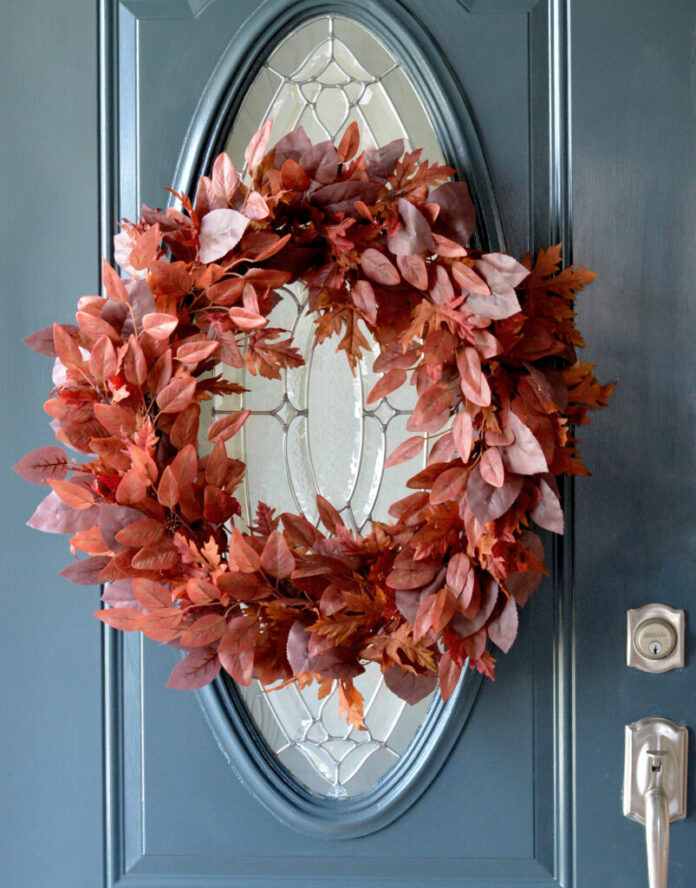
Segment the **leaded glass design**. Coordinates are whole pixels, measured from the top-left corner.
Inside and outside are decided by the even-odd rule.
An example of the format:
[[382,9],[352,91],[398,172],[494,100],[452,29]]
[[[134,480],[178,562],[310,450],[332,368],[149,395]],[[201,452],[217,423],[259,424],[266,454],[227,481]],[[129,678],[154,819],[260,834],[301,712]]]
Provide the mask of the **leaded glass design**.
[[[245,395],[218,398],[212,410],[217,415],[245,408],[252,412],[241,432],[229,442],[230,455],[246,460],[247,476],[241,495],[243,521],[248,524],[260,499],[279,511],[302,512],[312,522],[318,521],[315,499],[319,492],[340,511],[348,527],[363,532],[372,520],[388,520],[388,505],[406,494],[405,482],[417,469],[417,460],[384,471],[385,456],[409,435],[405,425],[416,398],[410,386],[370,406],[364,401],[378,377],[371,371],[374,354],[359,362],[358,372],[352,376],[344,354],[336,354],[330,341],[313,350],[313,321],[305,311],[306,294],[301,284],[282,288],[283,299],[271,316],[271,325],[289,329],[307,364],[285,372],[282,382],[225,369],[229,377],[249,390]],[[225,147],[239,171],[244,169],[244,149],[254,132],[269,118],[273,119],[272,143],[301,124],[313,141],[338,138],[353,119],[359,124],[364,144],[382,145],[403,137],[406,148],[423,147],[423,157],[445,164],[441,147],[426,112],[409,79],[386,47],[360,24],[342,17],[326,15],[307,22],[280,42],[256,76],[236,116]],[[371,664],[355,683],[365,698],[366,730],[357,732],[339,717],[336,691],[319,702],[314,685],[300,691],[294,686],[268,693],[257,681],[239,691],[267,744],[299,782],[319,796],[349,798],[369,790],[399,760],[418,730],[432,701],[432,695],[414,707],[404,703],[386,688],[378,666]]]

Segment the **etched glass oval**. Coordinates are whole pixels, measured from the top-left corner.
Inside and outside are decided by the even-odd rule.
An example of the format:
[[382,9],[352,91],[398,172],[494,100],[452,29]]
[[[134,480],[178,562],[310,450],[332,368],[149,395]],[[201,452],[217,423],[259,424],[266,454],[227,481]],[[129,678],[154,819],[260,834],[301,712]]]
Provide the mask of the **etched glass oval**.
[[[237,377],[225,366],[226,376],[248,390],[245,394],[216,399],[213,409],[215,416],[244,408],[252,411],[241,432],[229,441],[230,455],[245,460],[248,471],[241,495],[243,523],[250,525],[258,501],[269,503],[278,511],[302,512],[311,522],[319,522],[315,496],[320,493],[338,509],[348,527],[361,532],[374,520],[388,520],[388,506],[406,493],[405,483],[415,470],[413,461],[384,471],[385,456],[407,437],[406,422],[416,399],[412,389],[396,392],[376,404],[366,405],[367,394],[379,377],[371,369],[378,348],[360,362],[353,376],[343,353],[336,354],[330,340],[313,349],[313,322],[305,310],[306,294],[302,283],[281,288],[282,300],[269,318],[272,326],[290,330],[306,364],[284,372],[282,381],[239,372]],[[274,119],[271,144],[301,124],[312,141],[338,140],[351,121],[358,121],[363,143],[379,146],[401,137],[407,150],[422,147],[424,158],[445,164],[443,151],[429,117],[409,78],[384,44],[357,22],[339,16],[325,15],[306,22],[283,39],[257,73],[237,113],[224,146],[238,170],[244,170],[244,150],[255,131],[269,119]],[[268,693],[258,681],[235,692],[246,706],[261,738],[299,785],[318,797],[348,799],[369,792],[404,756],[432,706],[434,694],[411,707],[387,689],[378,666],[371,663],[355,683],[365,699],[365,730],[355,730],[339,716],[336,689],[319,701],[315,684],[301,690],[295,685]]]

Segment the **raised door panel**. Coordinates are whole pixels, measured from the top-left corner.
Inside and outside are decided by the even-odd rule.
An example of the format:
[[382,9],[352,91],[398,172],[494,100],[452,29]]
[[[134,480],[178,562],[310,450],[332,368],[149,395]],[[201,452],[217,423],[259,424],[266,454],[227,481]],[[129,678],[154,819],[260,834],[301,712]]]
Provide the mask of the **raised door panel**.
[[[106,656],[109,843],[108,869],[111,885],[227,885],[252,886],[335,885],[421,886],[431,879],[444,886],[553,885],[563,879],[570,850],[569,798],[563,791],[569,777],[569,697],[561,693],[567,637],[557,632],[563,595],[561,570],[522,615],[520,639],[511,653],[499,659],[497,683],[485,682],[468,722],[441,772],[420,799],[387,829],[360,838],[321,840],[286,827],[261,806],[238,779],[239,762],[225,758],[195,696],[164,688],[177,653],[138,638],[108,635]],[[557,161],[549,147],[549,43],[559,39],[542,2],[532,9],[512,2],[470,10],[455,0],[439,3],[436,17],[426,2],[323,2],[212,3],[202,4],[130,0],[113,8],[112,29],[105,33],[105,52],[117,52],[118,63],[108,96],[116,109],[113,212],[133,218],[141,204],[166,205],[165,185],[191,183],[210,148],[210,132],[222,98],[220,83],[243,79],[277,36],[306,18],[329,11],[353,17],[373,29],[390,46],[423,94],[453,163],[466,171],[476,138],[488,164],[468,167],[474,190],[485,196],[490,175],[502,223],[500,233],[509,251],[522,255],[534,238],[546,241],[557,224],[548,187]],[[455,118],[466,101],[476,129],[467,135]],[[536,161],[530,164],[529,146],[537,144]]]

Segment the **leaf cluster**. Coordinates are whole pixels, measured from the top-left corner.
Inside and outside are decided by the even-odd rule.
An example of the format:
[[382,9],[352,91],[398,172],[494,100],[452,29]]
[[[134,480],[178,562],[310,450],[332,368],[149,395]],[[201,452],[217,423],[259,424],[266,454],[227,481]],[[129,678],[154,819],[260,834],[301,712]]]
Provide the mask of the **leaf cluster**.
[[[449,180],[452,170],[420,161],[420,151],[404,154],[401,141],[359,153],[359,133],[353,123],[336,147],[329,141],[313,145],[300,126],[269,149],[270,124],[259,130],[246,152],[249,178],[244,183],[225,153],[216,158],[211,175],[200,180],[194,202],[179,194],[180,206],[162,211],[145,207],[138,223],[126,222],[115,240],[115,257],[126,277],[104,262],[102,294],[79,299],[75,324],[56,324],[27,338],[27,345],[55,359],[53,392],[45,404],[57,439],[77,456],[51,445],[32,452],[15,467],[26,479],[52,488],[28,523],[40,530],[70,534],[73,554],[83,554],[62,573],[76,584],[108,583],[101,621],[188,650],[169,681],[176,688],[201,687],[223,669],[241,684],[318,681],[321,693],[338,680],[341,709],[352,723],[362,725],[362,700],[352,681],[370,660],[379,663],[389,687],[412,704],[438,686],[446,699],[466,662],[492,678],[494,664],[486,642],[508,651],[517,634],[518,614],[544,575],[542,544],[530,524],[562,533],[563,514],[555,476],[585,473],[569,424],[585,423],[588,410],[605,406],[611,393],[575,355],[574,298],[594,275],[581,268],[561,268],[560,246],[539,253],[535,263],[468,247],[476,215],[466,184]],[[304,362],[289,332],[268,325],[279,287],[294,280],[306,283],[318,344],[333,336],[353,369],[373,336],[381,350],[374,367],[382,376],[367,399],[374,403],[409,382],[418,396],[407,426],[414,434],[390,455],[387,466],[416,457],[432,439],[426,467],[408,481],[409,494],[390,508],[391,523],[376,523],[363,538],[348,530],[333,505],[319,497],[322,531],[300,515],[281,514],[261,502],[253,526],[243,533],[236,523],[241,508],[235,495],[246,466],[228,455],[227,442],[241,431],[249,411],[228,413],[201,431],[201,404],[217,394],[243,391],[220,373],[223,364],[274,379]]]

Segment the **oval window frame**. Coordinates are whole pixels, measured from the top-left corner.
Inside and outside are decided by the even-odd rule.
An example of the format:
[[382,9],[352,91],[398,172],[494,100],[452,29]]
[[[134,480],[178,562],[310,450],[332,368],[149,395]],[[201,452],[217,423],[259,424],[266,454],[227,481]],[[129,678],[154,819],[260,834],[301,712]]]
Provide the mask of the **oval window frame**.
[[[381,0],[379,6],[372,0],[336,0],[331,4],[317,0],[269,0],[246,20],[243,31],[233,36],[204,89],[188,130],[177,166],[175,191],[191,193],[199,176],[209,169],[224,143],[247,90],[267,58],[290,32],[319,15],[341,15],[354,20],[375,34],[398,60],[422,99],[444,153],[459,178],[467,181],[478,213],[474,241],[477,247],[493,250],[505,249],[502,227],[484,154],[461,85],[440,55],[425,25],[396,0]],[[481,676],[466,669],[447,703],[436,697],[425,719],[402,757],[371,790],[350,799],[318,797],[297,782],[271,751],[233,683],[220,677],[196,693],[205,717],[221,751],[242,783],[271,813],[288,826],[317,837],[346,839],[367,835],[386,827],[409,809],[426,790],[442,768],[465,725],[481,684]]]

